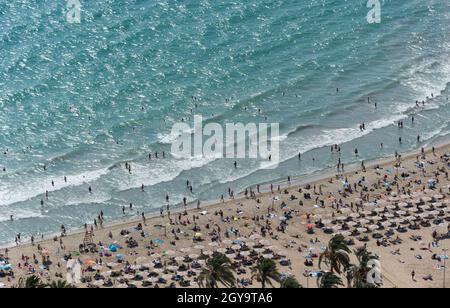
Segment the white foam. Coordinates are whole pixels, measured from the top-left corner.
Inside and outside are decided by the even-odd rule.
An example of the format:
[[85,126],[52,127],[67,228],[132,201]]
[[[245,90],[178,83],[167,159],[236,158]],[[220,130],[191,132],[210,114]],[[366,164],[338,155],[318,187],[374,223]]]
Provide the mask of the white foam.
[[157,136],[159,142],[163,144],[171,144],[173,143],[184,134],[191,134],[194,132],[193,128],[189,128],[191,129],[185,130],[181,133],[179,132],[175,132],[171,131],[170,133],[166,134],[159,133]]
[[[78,174],[67,175],[68,183],[64,182],[63,178],[58,179],[54,177],[37,178],[33,177],[29,178],[24,177],[19,179],[19,183],[7,183],[3,182],[0,186],[0,206],[8,205],[29,200],[38,196],[45,194],[46,191],[53,192],[69,187],[73,187],[82,185],[96,180],[103,176],[108,174],[108,169],[96,170],[88,171]],[[54,187],[51,183],[53,179],[56,182]]]
[[[433,93],[435,97],[439,96],[446,88],[450,80],[450,44],[442,46],[441,58],[437,59],[427,57],[422,59],[421,62],[410,68],[408,71],[404,73],[401,82],[401,84],[410,88],[418,94],[417,100],[421,101],[424,100]],[[439,63],[438,68],[434,65],[435,63]],[[433,108],[432,106],[427,108]]]
[[157,165],[153,164],[149,165],[138,164],[134,163],[132,167],[132,175],[131,175],[125,179],[121,178],[117,188],[121,191],[140,188],[144,183],[144,186],[151,186],[166,182],[169,182],[177,178],[182,172],[201,167],[215,160],[215,158],[205,158],[180,159],[176,159],[155,161]]
[[20,208],[15,208],[14,211],[8,212],[10,211],[2,211],[0,214],[0,222],[3,222],[10,221],[10,215],[14,215],[13,218],[15,220],[25,219],[34,218],[41,218],[45,216],[39,211],[37,210],[22,209]]

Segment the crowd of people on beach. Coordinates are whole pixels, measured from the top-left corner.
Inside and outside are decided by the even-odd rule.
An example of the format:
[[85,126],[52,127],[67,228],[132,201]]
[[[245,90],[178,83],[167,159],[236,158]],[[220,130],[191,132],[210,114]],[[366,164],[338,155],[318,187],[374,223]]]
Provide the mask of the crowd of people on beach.
[[[320,245],[328,238],[337,234],[345,236],[348,246],[359,245],[383,248],[400,246],[406,243],[420,243],[420,248],[431,253],[431,260],[439,262],[447,256],[435,252],[449,236],[450,187],[449,182],[450,157],[448,151],[438,154],[439,150],[432,146],[429,153],[424,147],[410,164],[405,166],[406,158],[396,152],[392,166],[377,164],[370,168],[363,160],[357,170],[348,171],[339,154],[336,176],[321,183],[294,186],[290,175],[284,184],[270,184],[263,190],[260,184],[246,189],[240,197],[229,187],[227,197],[220,195],[220,204],[203,209],[198,199],[195,208],[188,209],[189,203],[185,196],[181,202],[182,209],[172,206],[169,194],[165,198],[166,206],[160,209],[159,217],[147,218],[145,213],[134,210],[132,203],[122,207],[122,214],[132,213],[140,219],[117,232],[117,227],[105,226],[105,216],[102,210],[93,220],[92,224],[85,224],[83,234],[69,235],[64,225],[60,225],[60,234],[46,241],[42,235],[39,241],[31,234],[28,253],[21,254],[19,259],[11,259],[11,247],[0,254],[0,282],[12,286],[19,277],[37,274],[46,279],[66,279],[70,273],[66,265],[71,259],[83,269],[77,285],[91,287],[136,286],[151,287],[176,286],[187,287],[198,286],[198,277],[208,259],[217,251],[232,259],[242,287],[255,286],[248,269],[261,257],[272,259],[289,275],[297,275],[293,269],[304,268],[305,277],[320,270],[315,262],[323,251]],[[166,152],[148,154],[148,160],[166,158]],[[192,180],[186,180],[186,191],[192,195],[194,190]],[[341,153],[341,145],[331,145],[331,153]],[[17,234],[15,240],[17,246],[23,243],[23,234]],[[50,195],[47,190],[39,205],[44,206]],[[132,163],[124,162],[125,169],[132,175]],[[423,232],[430,233],[432,240],[425,244]],[[391,256],[401,255],[400,249],[393,249]],[[411,271],[412,280],[416,281],[417,269]],[[423,280],[432,281],[434,276],[427,274]],[[366,130],[366,123],[361,123],[360,130]],[[87,193],[96,194],[90,185]],[[408,237],[403,236],[413,232],[422,232]],[[397,123],[400,130],[404,125],[402,120]],[[359,150],[355,148],[354,154],[358,158]],[[424,256],[417,254],[416,259],[421,260]],[[240,168],[236,161],[233,168]],[[300,152],[297,159],[303,159]],[[143,184],[140,191],[146,191]],[[422,141],[417,135],[417,143]]]

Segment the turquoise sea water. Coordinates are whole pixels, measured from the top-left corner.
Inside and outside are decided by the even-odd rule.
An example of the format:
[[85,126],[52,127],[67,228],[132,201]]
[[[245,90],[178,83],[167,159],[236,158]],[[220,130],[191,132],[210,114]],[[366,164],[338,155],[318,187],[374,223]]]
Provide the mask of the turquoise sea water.
[[[372,159],[417,148],[449,134],[450,30],[450,6],[447,0],[382,1],[382,23],[367,24],[367,1],[246,0],[242,1],[82,0],[81,24],[68,24],[64,16],[65,0],[0,0],[0,150],[0,167],[7,170],[0,173],[0,243],[11,242],[19,231],[24,235],[58,232],[61,223],[71,229],[92,221],[102,209],[108,221],[122,217],[122,206],[133,202],[135,209],[148,213],[160,209],[168,192],[173,203],[180,203],[185,195],[189,201],[218,199],[230,187],[238,192],[253,184],[303,175],[335,165],[338,157],[330,154],[329,145],[341,143],[343,163],[355,162],[353,151],[357,146],[361,159]],[[148,161],[148,152],[170,152],[172,123],[192,117],[190,109],[214,122],[280,122],[282,164],[275,170],[261,170],[261,162],[245,160],[236,171],[231,160],[177,160],[169,155],[166,159]],[[125,160],[132,163],[133,171],[131,175],[122,167]],[[194,194],[185,190],[187,178],[193,183]],[[415,100],[426,100],[425,107],[415,108]],[[399,131],[396,122],[404,118],[405,128]],[[366,122],[367,130],[361,132],[358,125]],[[297,160],[297,152],[303,152],[302,163]],[[423,144],[416,143],[418,133],[422,136]],[[413,126],[408,118],[413,115],[417,119]],[[49,199],[45,200],[45,190],[49,190]],[[402,146],[398,144],[399,135],[403,140]],[[144,194],[140,188],[143,183],[146,187]],[[87,193],[90,185],[94,194]]]

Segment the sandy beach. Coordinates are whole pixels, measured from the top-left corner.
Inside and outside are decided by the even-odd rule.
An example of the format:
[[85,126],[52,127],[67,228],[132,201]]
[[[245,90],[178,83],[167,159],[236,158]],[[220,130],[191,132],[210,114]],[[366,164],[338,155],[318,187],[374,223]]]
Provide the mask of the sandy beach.
[[[67,273],[68,264],[81,264],[81,275],[75,287],[198,287],[197,278],[209,256],[216,252],[224,253],[234,262],[240,287],[261,287],[252,277],[251,266],[261,256],[275,260],[282,276],[295,276],[303,287],[318,287],[314,275],[319,271],[318,258],[334,234],[342,234],[349,240],[351,250],[364,246],[379,258],[384,288],[438,288],[444,285],[443,259],[449,246],[447,223],[450,219],[450,184],[448,173],[450,166],[450,143],[399,157],[350,167],[343,172],[329,171],[295,182],[274,185],[272,192],[269,185],[249,189],[247,195],[195,208],[184,209],[143,219],[137,212],[135,221],[89,226],[84,230],[53,238],[1,249],[0,258],[2,266],[6,266],[0,273],[0,286],[14,287],[22,277],[38,276],[46,283],[58,280],[71,280],[74,276]],[[446,284],[450,286],[450,278],[447,274]]]

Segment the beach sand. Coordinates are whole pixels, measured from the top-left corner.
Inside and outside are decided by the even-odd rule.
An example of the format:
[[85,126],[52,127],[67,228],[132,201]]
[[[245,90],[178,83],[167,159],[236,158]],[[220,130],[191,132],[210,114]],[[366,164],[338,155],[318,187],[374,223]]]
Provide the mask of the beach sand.
[[[360,203],[357,199],[363,197],[363,203],[373,202],[376,198],[385,202],[380,208],[403,201],[414,201],[414,197],[401,196],[403,192],[392,186],[393,192],[400,199],[396,201],[387,193],[384,185],[374,186],[385,176],[392,183],[396,174],[408,172],[410,177],[398,179],[400,189],[409,185],[410,193],[416,192],[417,196],[433,198],[436,194],[442,194],[441,200],[432,200],[424,203],[431,205],[437,201],[443,202],[441,210],[447,210],[450,206],[449,180],[445,173],[449,171],[449,165],[441,156],[450,153],[450,144],[436,147],[435,155],[428,147],[425,159],[419,159],[426,164],[423,172],[416,165],[416,157],[421,153],[411,153],[401,158],[402,169],[395,169],[396,159],[387,159],[366,165],[366,172],[361,171],[361,166],[351,167],[339,180],[334,169],[309,177],[299,183],[283,184],[280,191],[256,193],[256,199],[242,197],[209,205],[202,205],[201,209],[189,209],[179,222],[176,212],[171,214],[172,224],[170,224],[167,215],[147,218],[144,226],[145,238],[135,228],[143,220],[115,223],[93,231],[92,242],[97,244],[101,242],[105,248],[96,247],[101,252],[107,252],[111,243],[123,247],[109,257],[100,257],[99,252],[73,256],[83,264],[83,276],[89,280],[97,271],[107,280],[111,273],[125,267],[125,263],[116,263],[116,255],[120,254],[132,265],[146,264],[152,267],[152,260],[162,259],[163,268],[156,271],[159,276],[169,278],[178,270],[170,264],[169,258],[212,252],[220,247],[225,248],[233,246],[232,241],[238,238],[257,244],[262,240],[273,251],[285,256],[292,263],[287,266],[278,265],[279,272],[294,275],[304,287],[317,287],[316,278],[306,278],[305,271],[319,271],[318,259],[314,258],[312,267],[305,266],[305,256],[310,253],[320,254],[332,236],[315,227],[315,234],[307,235],[307,225],[318,221],[333,220],[340,216],[346,217],[357,210],[349,205]],[[396,231],[392,239],[398,237],[403,241],[400,245],[378,246],[371,233],[367,234],[371,240],[366,244],[369,251],[380,257],[383,288],[411,287],[442,287],[444,272],[440,267],[442,263],[431,259],[433,254],[442,255],[449,246],[449,240],[441,240],[438,247],[427,249],[433,240],[432,233],[436,226],[400,233]],[[66,278],[66,262],[62,258],[65,254],[79,250],[79,246],[85,239],[85,230],[63,236],[61,246],[59,240],[36,241],[35,245],[25,244],[8,249],[9,263],[13,266],[14,278],[9,276],[0,278],[0,283],[7,287],[15,285],[21,277],[29,276],[31,267],[44,282],[58,280],[56,274]],[[148,272],[139,270],[139,265],[131,268],[111,280],[114,287],[126,287],[129,283],[140,287],[143,281],[134,281],[135,269],[147,280]],[[257,216],[267,216],[270,212],[271,235],[260,237],[261,226],[265,225],[264,221],[257,222],[252,219]],[[343,181],[346,177],[352,186],[360,181],[365,177],[365,184],[357,187],[357,191],[343,196]],[[281,218],[290,208],[292,216],[284,233],[276,230]],[[212,246],[210,232],[220,226],[219,246]],[[434,191],[423,190],[429,179],[437,179],[439,183]],[[49,256],[52,263],[47,271],[41,268],[42,255]],[[102,286],[104,280],[97,281],[93,280],[89,283],[81,283],[76,287]],[[239,278],[252,280],[250,267],[240,266],[246,271]],[[128,249],[125,241],[131,237],[137,242],[138,247]],[[224,233],[232,228],[239,230],[239,235],[233,235],[227,240]],[[165,242],[148,249],[150,240],[160,239]],[[22,256],[30,256],[32,265],[25,267]],[[193,236],[200,232],[204,241],[194,243]],[[365,244],[354,237],[348,236],[356,241],[352,250]],[[194,277],[186,277],[190,282],[190,287],[197,287]],[[196,224],[201,230],[194,231],[193,215],[197,217]],[[377,205],[366,205],[364,210],[373,210]],[[339,200],[343,202],[338,211],[334,202]],[[411,279],[411,271],[416,271],[416,282]],[[119,235],[123,229],[131,232],[126,236]],[[412,235],[421,236],[421,240],[411,240]],[[223,219],[214,213],[223,210]],[[304,199],[305,192],[311,194],[311,199]],[[260,287],[254,280],[249,287]],[[448,210],[441,218],[450,218]],[[364,185],[369,188],[367,192],[361,193]],[[171,230],[178,230],[177,240]],[[34,253],[38,264],[32,263]],[[422,279],[431,274],[432,280]],[[170,282],[157,285],[161,287],[167,286]],[[446,282],[450,286],[450,273]],[[0,254],[5,254],[5,249],[1,249]],[[369,221],[373,215],[366,215]],[[291,200],[291,195],[298,199]],[[376,232],[384,234],[385,230]],[[312,187],[308,190],[307,183]],[[111,232],[114,238],[109,238]],[[183,262],[178,260],[178,266]]]

